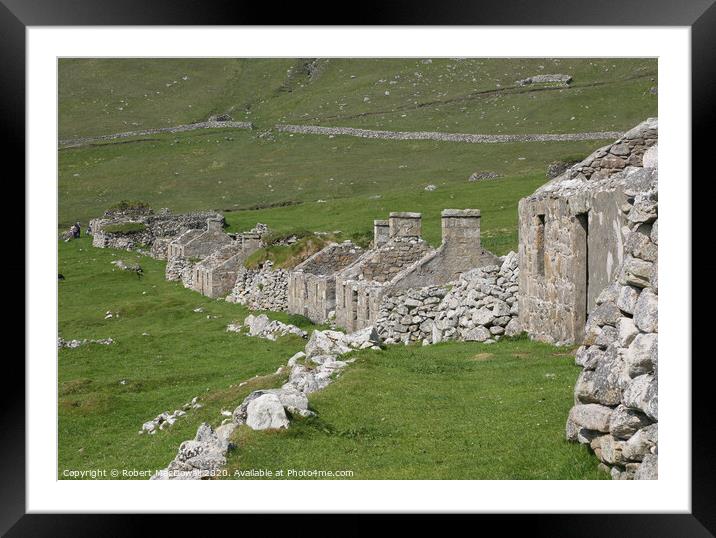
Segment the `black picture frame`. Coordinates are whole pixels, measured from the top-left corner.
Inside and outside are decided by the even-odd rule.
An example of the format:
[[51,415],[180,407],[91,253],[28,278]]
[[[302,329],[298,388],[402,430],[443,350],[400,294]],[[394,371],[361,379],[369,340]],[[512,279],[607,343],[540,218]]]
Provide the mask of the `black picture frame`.
[[[380,25],[481,25],[648,26],[687,26],[691,28],[692,106],[692,170],[705,169],[712,150],[707,146],[714,123],[713,86],[716,70],[716,7],[713,0],[612,0],[529,2],[514,0],[486,3],[445,0],[436,3],[386,0],[382,2],[362,1],[350,23]],[[224,1],[163,0],[0,0],[0,83],[3,142],[8,156],[14,156],[21,174],[25,171],[25,29],[30,26],[177,25],[317,24],[317,12],[331,13],[334,19],[325,24],[345,24],[336,10],[311,9],[303,3],[283,3],[280,10],[268,3],[244,3]],[[695,536],[714,536],[716,532],[716,469],[713,445],[708,437],[716,425],[710,399],[713,367],[710,354],[692,363],[692,509],[691,514],[546,514],[477,516],[509,533],[524,529],[532,536]],[[5,394],[0,434],[3,456],[0,460],[0,532],[9,536],[86,535],[124,535],[146,530],[149,523],[159,516],[25,514],[25,364],[8,359],[4,363]],[[295,515],[270,522],[254,515],[254,522],[275,531],[306,528],[305,516]],[[322,519],[326,529],[339,525],[348,534],[359,533],[362,527],[375,528],[370,516],[350,525]],[[184,517],[173,516],[161,524],[165,531],[177,524],[187,533],[191,527]],[[685,335],[683,362],[691,359],[691,335]],[[213,515],[212,524],[218,530],[224,526],[227,516]],[[421,524],[421,516],[410,516],[411,522]],[[686,185],[690,179],[678,178]]]

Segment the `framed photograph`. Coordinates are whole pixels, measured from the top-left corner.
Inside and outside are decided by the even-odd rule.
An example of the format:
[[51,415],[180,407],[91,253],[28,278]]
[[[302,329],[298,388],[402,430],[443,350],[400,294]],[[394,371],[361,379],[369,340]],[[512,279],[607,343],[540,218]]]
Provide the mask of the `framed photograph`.
[[691,179],[693,167],[708,154],[716,11],[709,1],[677,6],[641,2],[471,6],[376,6],[365,26],[302,26],[297,7],[261,20],[259,10],[238,15],[226,4],[5,1],[0,5],[4,138],[26,173],[26,364],[10,364],[4,445],[1,528],[11,536],[101,532],[111,522],[116,534],[133,533],[125,514],[344,514],[404,513],[499,514],[500,524],[542,535],[603,536],[605,529],[623,536],[713,536],[715,527],[708,361],[691,361]]

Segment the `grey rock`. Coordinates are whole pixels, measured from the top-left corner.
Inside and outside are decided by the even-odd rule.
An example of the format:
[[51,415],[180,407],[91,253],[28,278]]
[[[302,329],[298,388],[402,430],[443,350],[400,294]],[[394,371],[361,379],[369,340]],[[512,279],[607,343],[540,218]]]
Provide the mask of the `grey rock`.
[[569,419],[579,427],[606,433],[609,431],[609,423],[612,412],[612,408],[597,404],[578,404],[573,407],[570,412]]
[[633,340],[624,354],[624,358],[628,373],[632,377],[653,372],[657,361],[658,351],[658,334],[650,334],[640,333]]
[[246,424],[254,430],[277,429],[286,428],[290,425],[283,406],[277,395],[273,394],[263,394],[249,403],[247,410]]
[[648,417],[639,411],[627,408],[623,405],[619,405],[613,412],[610,419],[609,428],[610,434],[615,438],[624,440],[628,439],[632,436],[639,430],[652,423]]
[[634,310],[634,321],[636,325],[641,331],[650,333],[658,331],[658,296],[649,289],[645,289],[640,295],[636,303]]

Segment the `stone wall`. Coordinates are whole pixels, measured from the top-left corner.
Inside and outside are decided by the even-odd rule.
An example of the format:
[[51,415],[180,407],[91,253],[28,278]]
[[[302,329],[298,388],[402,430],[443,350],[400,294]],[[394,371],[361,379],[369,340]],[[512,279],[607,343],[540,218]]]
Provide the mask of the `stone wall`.
[[[219,219],[223,224],[223,216],[214,212],[198,212],[182,214],[172,214],[168,209],[164,209],[157,213],[148,210],[117,212],[107,211],[102,217],[90,220],[88,231],[93,237],[93,246],[99,248],[114,248],[126,250],[133,250],[142,246],[150,248],[151,255],[159,259],[166,259],[166,249],[169,242],[188,230],[205,229],[207,219]],[[144,225],[144,230],[126,233],[104,231],[108,226],[128,224],[135,223]]]
[[372,130],[343,127],[332,127],[300,125],[276,124],[276,131],[303,134],[312,134],[333,136],[340,135],[376,139],[405,140],[433,140],[447,142],[488,143],[533,142],[556,141],[598,140],[610,139],[619,137],[622,133],[613,131],[603,132],[570,133],[556,134],[515,134],[507,135],[446,133],[438,132],[407,132]]
[[244,267],[239,268],[234,286],[226,301],[245,305],[254,310],[286,311],[288,307],[289,272],[282,269],[274,270],[272,262],[266,261],[260,269],[248,269]]
[[[627,201],[626,189],[648,190],[654,181],[651,173],[642,168],[645,151],[656,143],[657,120],[652,118],[635,127],[614,143],[598,150],[554,180],[547,183],[530,196],[519,202],[520,324],[533,338],[557,344],[582,342],[586,318],[596,305],[596,297],[612,280],[624,257],[624,245],[628,231],[622,208]],[[642,170],[638,175],[630,172]]]
[[333,244],[329,245],[303,262],[290,272],[288,284],[288,312],[303,315],[317,323],[326,321],[335,314],[336,302],[336,274],[356,261],[365,251],[348,240],[340,244]]
[[518,320],[517,283],[519,272],[516,253],[512,252],[499,260],[499,264],[474,269],[460,275],[459,279],[445,285],[387,291],[382,299],[375,329],[386,344],[420,342],[427,344],[448,340],[454,340],[490,342],[497,340],[504,334],[512,336],[521,332]]
[[[615,280],[601,292],[587,322],[584,341],[576,355],[576,363],[583,368],[575,387],[575,404],[570,412],[566,428],[567,438],[590,446],[615,479],[656,479],[658,453],[658,192],[655,188],[646,192],[640,189],[626,190],[628,200],[623,209],[629,231],[625,246],[625,259],[618,269]],[[646,168],[651,168],[651,163],[645,163]]]

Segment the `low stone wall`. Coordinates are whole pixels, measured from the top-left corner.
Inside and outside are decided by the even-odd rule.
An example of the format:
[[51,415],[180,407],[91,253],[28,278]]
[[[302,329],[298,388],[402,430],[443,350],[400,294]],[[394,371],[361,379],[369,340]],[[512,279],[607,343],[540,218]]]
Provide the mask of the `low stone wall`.
[[266,261],[260,269],[248,269],[244,267],[239,269],[234,287],[225,301],[245,305],[254,310],[286,311],[288,307],[288,288],[289,272],[283,269],[273,270],[271,261]]
[[456,281],[446,285],[409,289],[387,294],[383,297],[376,325],[376,331],[386,344],[422,342],[428,344],[449,340],[492,342],[504,335],[512,336],[522,332],[518,322],[517,283],[519,272],[516,253],[512,252],[501,259],[501,265],[491,265],[466,272]]
[[648,192],[626,192],[629,202],[624,209],[630,232],[625,244],[625,258],[617,273],[615,281],[602,292],[597,300],[597,306],[588,318],[584,343],[576,353],[576,363],[583,368],[575,387],[575,403],[567,420],[566,435],[569,440],[589,445],[614,479],[657,479],[658,452],[658,191]]
[[163,128],[147,129],[98,136],[59,140],[59,147],[75,147],[84,145],[95,142],[102,142],[125,138],[166,133],[177,133],[200,129],[219,129],[223,128],[238,129],[253,129],[253,125],[251,122],[229,121],[206,121]]
[[621,136],[622,132],[590,132],[580,133],[505,135],[471,134],[431,132],[410,132],[371,130],[345,127],[330,127],[302,125],[276,124],[276,129],[281,132],[304,134],[329,135],[341,135],[365,138],[400,140],[432,140],[448,142],[487,143],[530,142],[561,141],[602,140],[613,139]]

